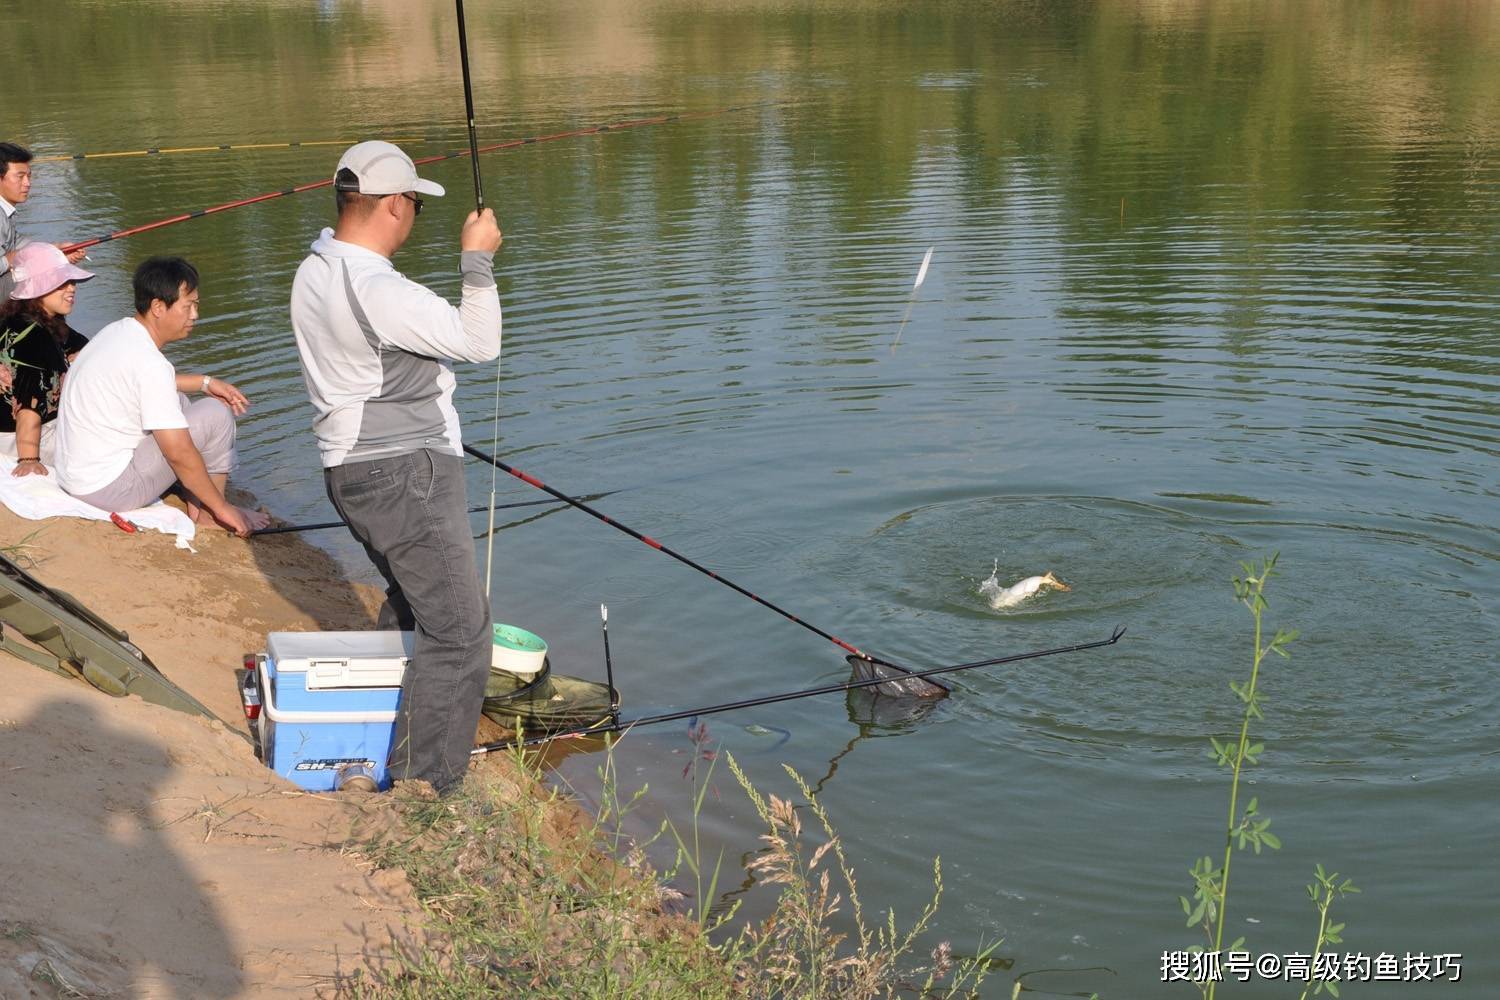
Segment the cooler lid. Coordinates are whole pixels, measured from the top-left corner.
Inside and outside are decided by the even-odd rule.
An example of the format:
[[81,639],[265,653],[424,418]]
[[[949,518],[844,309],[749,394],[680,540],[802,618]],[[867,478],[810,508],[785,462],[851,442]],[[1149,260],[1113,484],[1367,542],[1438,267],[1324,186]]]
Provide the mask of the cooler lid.
[[348,631],[344,632],[276,632],[268,635],[267,655],[276,673],[306,673],[305,686],[308,690],[357,687],[396,687],[401,685],[402,676],[413,650],[413,633],[404,631]]

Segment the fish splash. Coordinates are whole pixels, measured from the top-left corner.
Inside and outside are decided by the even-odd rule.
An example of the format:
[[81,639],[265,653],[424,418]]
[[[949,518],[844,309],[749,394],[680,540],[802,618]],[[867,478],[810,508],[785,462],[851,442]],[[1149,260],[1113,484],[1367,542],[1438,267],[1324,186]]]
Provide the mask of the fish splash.
[[1070,591],[1071,587],[1056,578],[1050,570],[1045,575],[1028,577],[1008,587],[1002,587],[998,580],[998,560],[995,560],[991,575],[980,584],[979,592],[988,602],[991,608],[998,610],[1016,606],[1045,589],[1055,589],[1063,591]]

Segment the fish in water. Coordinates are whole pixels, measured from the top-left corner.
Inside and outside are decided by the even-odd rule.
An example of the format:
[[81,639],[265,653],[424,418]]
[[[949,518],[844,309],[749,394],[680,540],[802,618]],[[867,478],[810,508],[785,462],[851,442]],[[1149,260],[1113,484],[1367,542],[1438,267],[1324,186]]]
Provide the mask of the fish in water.
[[998,581],[998,560],[996,560],[992,573],[980,586],[980,594],[985,597],[992,608],[997,609],[1013,607],[1040,592],[1047,589],[1056,589],[1062,591],[1070,591],[1071,587],[1055,577],[1051,570],[1042,576],[1031,576],[1008,587],[1001,587]]
[[777,741],[766,749],[771,750],[777,749],[789,741],[792,735],[789,730],[779,727],[751,724],[742,727],[745,732],[755,736],[778,736]]

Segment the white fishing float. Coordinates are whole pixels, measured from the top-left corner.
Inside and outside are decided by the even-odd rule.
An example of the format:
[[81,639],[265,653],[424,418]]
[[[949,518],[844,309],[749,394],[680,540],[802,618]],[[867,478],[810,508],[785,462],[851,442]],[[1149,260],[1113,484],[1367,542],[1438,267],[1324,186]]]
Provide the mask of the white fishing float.
[[899,344],[902,334],[911,314],[917,292],[925,281],[936,246],[928,248],[920,266],[911,292],[906,310],[896,336],[892,343],[891,348],[893,353]]
[[925,280],[935,247],[929,247],[925,254],[914,283],[913,292],[919,289]]

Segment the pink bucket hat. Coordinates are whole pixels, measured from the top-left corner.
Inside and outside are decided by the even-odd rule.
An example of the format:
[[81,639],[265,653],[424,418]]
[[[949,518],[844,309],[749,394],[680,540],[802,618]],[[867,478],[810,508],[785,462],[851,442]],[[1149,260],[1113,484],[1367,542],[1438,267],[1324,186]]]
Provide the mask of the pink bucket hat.
[[15,283],[10,295],[13,300],[35,299],[46,295],[70,281],[84,282],[94,278],[94,274],[70,264],[62,251],[52,244],[38,242],[26,245],[17,251],[10,273]]

